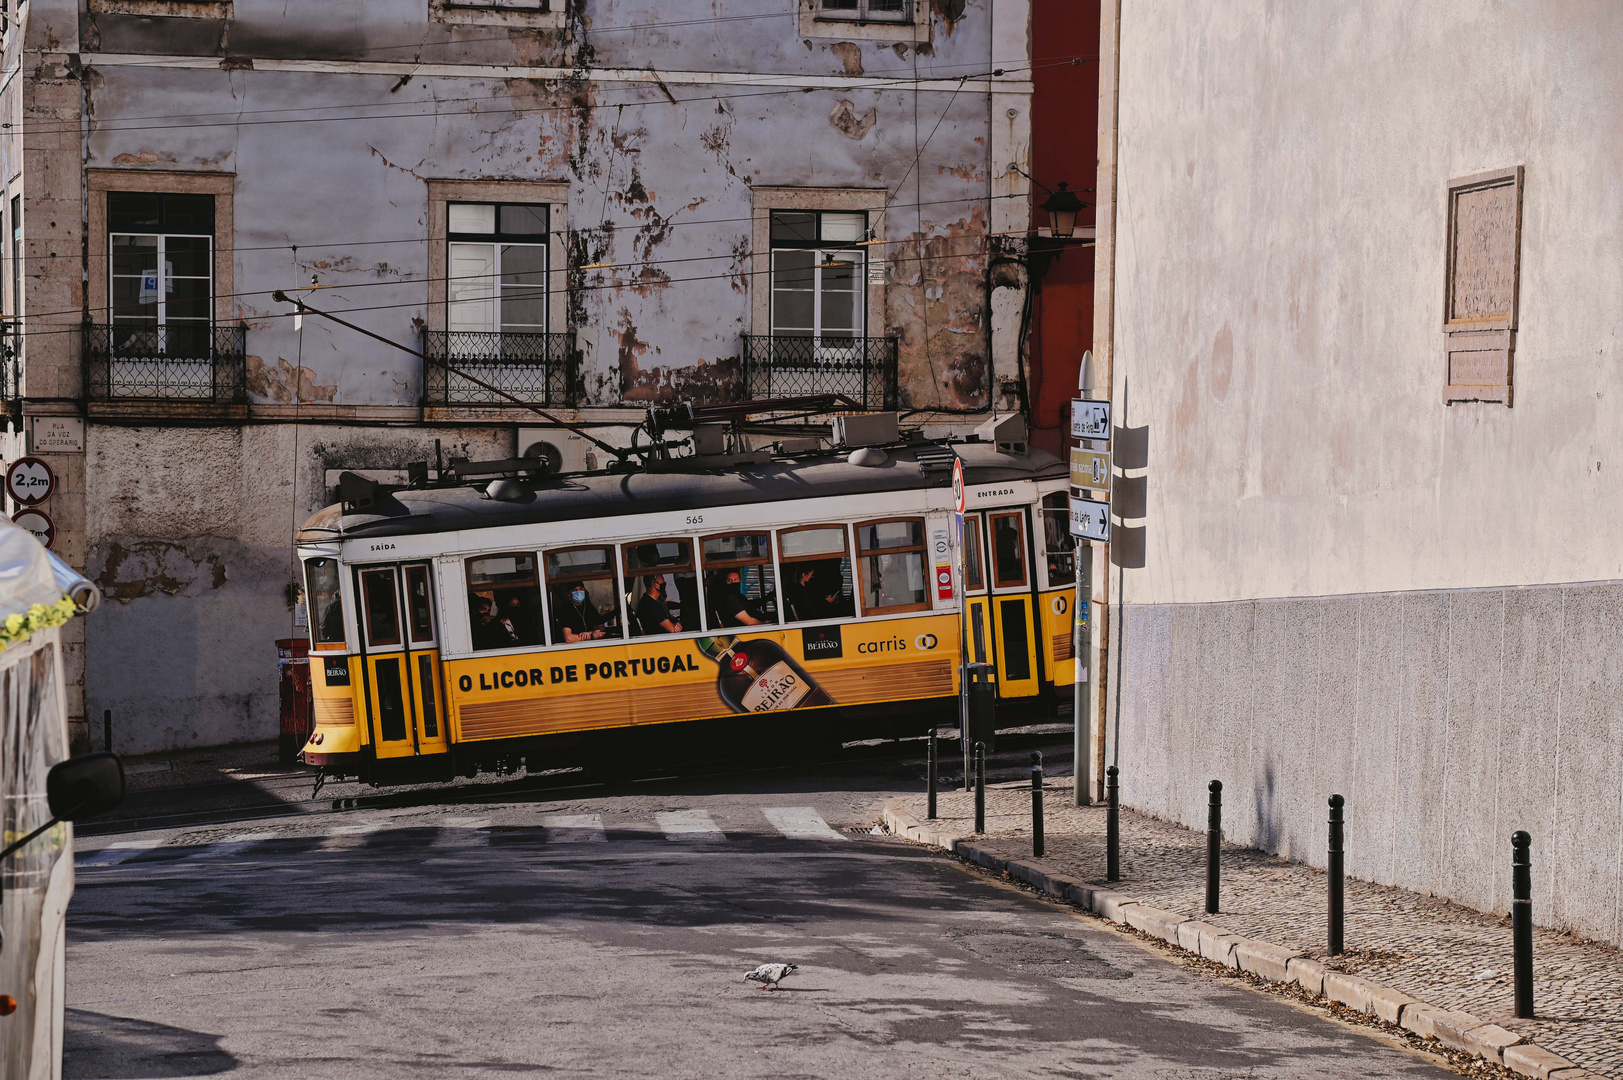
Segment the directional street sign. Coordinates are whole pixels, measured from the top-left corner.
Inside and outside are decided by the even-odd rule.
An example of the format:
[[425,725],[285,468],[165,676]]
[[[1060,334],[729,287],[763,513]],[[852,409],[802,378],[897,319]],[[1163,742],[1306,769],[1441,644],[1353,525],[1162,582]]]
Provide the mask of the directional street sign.
[[49,498],[54,489],[54,475],[47,462],[38,457],[24,456],[13,462],[7,471],[5,481],[7,493],[22,506],[35,506]]
[[1070,498],[1070,533],[1080,538],[1108,543],[1110,528],[1109,504],[1075,497]]
[[1070,483],[1076,487],[1106,491],[1110,489],[1111,469],[1111,457],[1109,452],[1098,452],[1073,448],[1070,452]]
[[1099,440],[1108,440],[1111,436],[1111,405],[1110,401],[1079,399],[1072,401],[1071,422],[1071,434],[1073,438]]

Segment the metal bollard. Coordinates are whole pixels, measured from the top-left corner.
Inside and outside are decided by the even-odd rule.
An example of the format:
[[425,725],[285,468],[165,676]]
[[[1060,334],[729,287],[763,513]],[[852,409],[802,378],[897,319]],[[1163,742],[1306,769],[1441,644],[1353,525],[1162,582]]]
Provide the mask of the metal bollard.
[[1532,918],[1531,893],[1530,833],[1518,831],[1512,835],[1513,854],[1512,869],[1512,926],[1513,936],[1515,1015],[1519,1018],[1534,1019]]
[[1344,950],[1344,828],[1343,809],[1345,800],[1341,794],[1332,794],[1329,799],[1328,880],[1328,951],[1330,955],[1341,955]]
[[927,772],[928,786],[927,809],[927,820],[935,820],[937,815],[938,765],[938,731],[933,725],[929,732],[928,741],[928,761]]
[[1119,818],[1118,767],[1113,765],[1106,768],[1107,828],[1107,880],[1113,882],[1120,880],[1120,864],[1119,855],[1120,839]]
[[975,809],[975,834],[985,833],[985,748],[984,743],[977,741],[974,745],[974,761],[975,783],[974,803]]
[[1218,779],[1209,782],[1209,802],[1207,852],[1207,876],[1205,910],[1209,915],[1219,913],[1221,822],[1221,801],[1222,783]]
[[1044,826],[1042,754],[1033,750],[1031,757],[1032,812],[1033,828],[1033,856],[1041,858],[1044,854]]
[[112,751],[112,713],[109,708],[104,711],[104,751]]

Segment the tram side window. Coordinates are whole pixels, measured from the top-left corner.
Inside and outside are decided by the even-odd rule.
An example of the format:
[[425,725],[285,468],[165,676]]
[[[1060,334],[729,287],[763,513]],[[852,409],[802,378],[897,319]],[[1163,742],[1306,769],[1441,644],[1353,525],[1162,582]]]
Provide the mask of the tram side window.
[[552,643],[556,645],[623,637],[612,547],[581,547],[545,552],[544,557],[552,623]]
[[1045,496],[1042,501],[1042,517],[1047,564],[1048,584],[1050,588],[1068,587],[1075,584],[1074,554],[1076,543],[1069,530],[1069,510],[1067,493],[1060,492]]
[[627,594],[627,608],[633,636],[646,636],[700,629],[698,583],[694,568],[691,542],[686,539],[664,539],[623,545]]
[[845,526],[815,526],[779,532],[780,558],[785,579],[783,590],[787,622],[804,622],[834,618],[854,617],[854,594]]
[[340,572],[337,560],[330,558],[313,558],[306,561],[306,568],[310,609],[310,628],[315,645],[343,646],[345,640],[344,617],[340,587]]
[[981,555],[981,519],[979,515],[965,515],[963,537],[965,546],[966,584],[967,591],[980,592],[985,590],[983,563]]
[[778,599],[773,567],[770,533],[742,533],[703,539],[702,548],[710,627],[735,627],[778,623]]
[[924,522],[920,519],[901,519],[859,524],[856,528],[862,581],[864,614],[871,615],[927,609],[929,604],[924,563]]
[[989,515],[994,584],[1000,588],[1026,585],[1025,541],[1021,512]]
[[466,560],[473,648],[478,651],[542,644],[540,596],[535,555],[527,552],[482,556]]

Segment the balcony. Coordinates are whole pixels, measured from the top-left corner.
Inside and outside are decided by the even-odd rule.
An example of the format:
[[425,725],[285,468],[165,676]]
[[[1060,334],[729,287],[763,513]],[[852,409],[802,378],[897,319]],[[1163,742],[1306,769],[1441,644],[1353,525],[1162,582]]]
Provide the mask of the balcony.
[[749,400],[821,394],[843,394],[867,410],[890,411],[897,409],[898,338],[892,337],[864,337],[745,335],[743,354],[744,399]]
[[[512,398],[527,404],[573,408],[578,400],[576,371],[578,364],[573,333],[524,333],[424,331],[425,359],[423,405],[440,407],[462,405],[503,407],[514,404]],[[449,364],[473,379],[438,366]],[[472,378],[513,396],[495,393]]]
[[238,405],[246,403],[246,326],[174,325],[159,327],[120,324],[108,325],[87,324],[83,327],[82,356],[86,399],[101,402],[177,402],[218,405]]

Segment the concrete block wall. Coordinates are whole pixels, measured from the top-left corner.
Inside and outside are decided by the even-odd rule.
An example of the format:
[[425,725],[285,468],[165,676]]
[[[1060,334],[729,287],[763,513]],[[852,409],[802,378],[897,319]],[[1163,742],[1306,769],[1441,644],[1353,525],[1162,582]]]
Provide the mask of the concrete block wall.
[[1120,766],[1123,803],[1193,828],[1205,828],[1208,780],[1222,779],[1227,839],[1321,867],[1325,864],[1327,797],[1336,792],[1347,797],[1348,873],[1363,879],[1432,893],[1482,911],[1506,912],[1510,903],[1510,834],[1523,828],[1533,836],[1535,918],[1539,923],[1623,946],[1623,651],[1623,582],[1601,582],[1512,588],[1429,591],[1176,605],[1126,605],[1112,622],[1107,760]]

